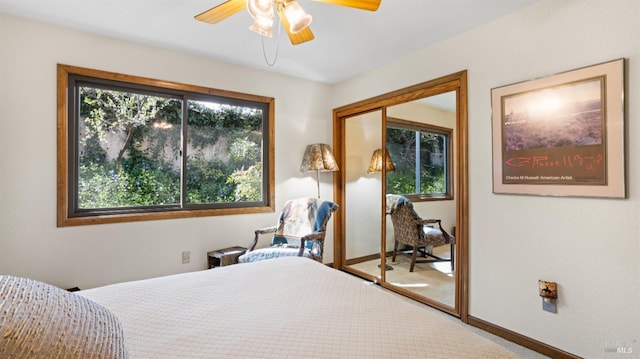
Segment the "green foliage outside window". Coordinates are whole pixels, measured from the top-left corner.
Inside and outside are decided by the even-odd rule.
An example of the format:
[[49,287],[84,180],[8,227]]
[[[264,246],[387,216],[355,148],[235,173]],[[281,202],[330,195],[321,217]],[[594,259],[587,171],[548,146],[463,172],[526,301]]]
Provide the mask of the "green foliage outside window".
[[395,167],[395,171],[387,173],[386,190],[388,194],[400,194],[409,195],[413,194],[431,196],[443,195],[448,193],[449,187],[447,175],[448,171],[448,135],[435,131],[417,128],[393,127],[387,126],[387,148]]
[[[180,205],[183,177],[185,189],[184,204],[204,204],[238,202],[262,202],[262,111],[238,106],[216,105],[208,99],[187,101],[187,121],[183,122],[183,99],[85,86],[80,88],[80,119],[78,134],[78,206],[82,209],[100,209],[145,206]],[[183,169],[182,156],[185,147],[187,152],[186,167]],[[183,136],[187,144],[183,146]]]

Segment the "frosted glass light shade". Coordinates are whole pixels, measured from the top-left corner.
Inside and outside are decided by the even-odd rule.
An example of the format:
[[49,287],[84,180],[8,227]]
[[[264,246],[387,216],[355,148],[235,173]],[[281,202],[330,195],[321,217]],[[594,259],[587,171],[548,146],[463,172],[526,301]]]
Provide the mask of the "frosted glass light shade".
[[269,37],[270,38],[272,37],[272,33],[273,19],[268,20],[260,19],[256,19],[253,23],[249,28],[251,30],[263,36]]
[[254,20],[253,24],[248,28],[251,30],[267,37],[272,37],[272,30],[274,19],[274,5],[273,0],[247,0],[247,10]]
[[284,10],[284,14],[288,21],[290,26],[289,32],[294,34],[302,30],[308,26],[312,20],[312,16],[307,14],[302,8],[297,1],[293,0],[286,4]]

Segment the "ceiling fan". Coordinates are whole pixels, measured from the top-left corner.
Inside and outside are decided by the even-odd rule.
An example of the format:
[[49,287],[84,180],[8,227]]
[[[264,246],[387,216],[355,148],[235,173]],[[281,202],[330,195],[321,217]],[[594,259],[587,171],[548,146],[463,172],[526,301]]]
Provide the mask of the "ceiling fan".
[[[246,7],[254,21],[250,29],[264,36],[271,37],[271,29],[273,25],[274,12],[277,12],[281,22],[292,44],[297,45],[314,39],[314,35],[309,27],[311,20],[311,16],[305,13],[296,0],[227,0],[227,1],[195,16],[195,19],[206,23],[215,24],[238,12]],[[370,11],[376,11],[382,0],[313,0],[316,1]]]

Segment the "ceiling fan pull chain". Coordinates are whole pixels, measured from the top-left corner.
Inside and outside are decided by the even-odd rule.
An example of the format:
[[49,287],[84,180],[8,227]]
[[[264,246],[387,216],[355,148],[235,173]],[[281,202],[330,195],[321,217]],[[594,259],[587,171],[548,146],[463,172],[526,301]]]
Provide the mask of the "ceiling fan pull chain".
[[279,23],[278,28],[278,32],[275,55],[272,62],[269,61],[266,54],[264,40],[264,36],[261,36],[261,40],[264,59],[269,66],[274,66],[276,62],[278,56],[280,39],[282,25],[283,24]]

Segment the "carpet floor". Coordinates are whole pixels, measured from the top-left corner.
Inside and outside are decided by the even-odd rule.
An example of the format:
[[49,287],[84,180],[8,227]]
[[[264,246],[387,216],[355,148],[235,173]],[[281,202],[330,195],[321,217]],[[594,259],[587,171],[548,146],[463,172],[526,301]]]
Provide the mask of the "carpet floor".
[[[405,255],[397,255],[394,263],[390,255],[386,260],[386,264],[391,266],[394,269],[386,271],[386,280],[390,283],[408,290],[425,297],[442,303],[449,306],[453,307],[455,298],[455,271],[452,271],[450,262],[422,263],[416,263],[413,273],[409,271],[411,258]],[[376,259],[351,265],[351,267],[364,272],[368,274],[380,277],[379,259]],[[449,245],[434,248],[433,253],[442,258],[449,258],[450,254]]]

